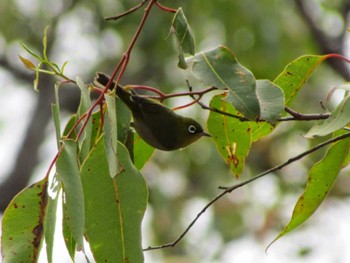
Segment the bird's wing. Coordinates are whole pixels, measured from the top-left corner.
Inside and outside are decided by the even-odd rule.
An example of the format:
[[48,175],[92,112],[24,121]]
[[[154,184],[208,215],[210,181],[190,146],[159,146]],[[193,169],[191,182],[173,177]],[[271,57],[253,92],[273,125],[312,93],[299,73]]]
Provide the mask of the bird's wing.
[[149,113],[158,114],[166,112],[168,114],[174,114],[172,110],[166,106],[164,105],[163,105],[157,101],[147,98],[142,97],[137,95],[132,95],[131,97],[132,101],[138,104],[141,109],[142,107],[142,111]]

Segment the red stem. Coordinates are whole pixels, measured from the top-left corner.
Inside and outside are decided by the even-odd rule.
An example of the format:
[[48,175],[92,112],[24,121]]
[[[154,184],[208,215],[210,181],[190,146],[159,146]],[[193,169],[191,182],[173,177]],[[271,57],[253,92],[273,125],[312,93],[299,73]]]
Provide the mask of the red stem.
[[126,11],[115,16],[107,17],[106,16],[105,20],[116,20],[122,17],[132,13],[135,11],[136,11],[144,5],[147,1],[148,0],[143,0],[140,4]]
[[347,58],[339,54],[334,53],[332,54],[328,54],[324,56],[325,59],[332,58],[336,58],[346,61],[348,63],[350,63],[350,59]]
[[110,79],[105,87],[102,91],[100,95],[94,103],[87,112],[86,115],[85,121],[82,126],[77,136],[76,140],[78,140],[82,134],[91,116],[92,112],[96,106],[100,104],[102,101],[105,93],[107,92],[111,85],[118,72],[120,72],[119,73],[116,79],[116,85],[118,84],[125,71],[128,64],[131,52],[136,43],[137,40],[144,26],[149,14],[152,7],[156,2],[156,0],[151,0],[145,9],[144,14],[142,18],[138,28],[133,37],[127,49],[124,53],[121,59],[112,74]]
[[155,88],[149,86],[137,85],[128,85],[124,87],[128,88],[137,89],[150,91],[155,93],[159,95],[160,97],[155,99],[159,99],[161,100],[167,95],[165,94],[159,90]]
[[162,5],[157,1],[154,3],[162,10],[168,12],[175,13],[178,11],[175,9],[171,9],[173,8],[166,7]]

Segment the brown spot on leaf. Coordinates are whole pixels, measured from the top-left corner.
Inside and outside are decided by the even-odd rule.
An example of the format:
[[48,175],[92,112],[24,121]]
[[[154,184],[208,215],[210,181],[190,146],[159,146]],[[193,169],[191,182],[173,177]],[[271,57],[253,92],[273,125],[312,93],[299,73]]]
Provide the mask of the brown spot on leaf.
[[39,248],[40,245],[43,232],[43,224],[41,223],[35,227],[34,228],[32,231],[32,232],[35,236],[32,242],[33,245],[36,249]]
[[228,154],[227,159],[227,163],[228,165],[232,164],[236,167],[238,167],[239,163],[239,160],[236,154],[236,143],[233,143],[232,146],[227,145],[226,148],[226,150]]

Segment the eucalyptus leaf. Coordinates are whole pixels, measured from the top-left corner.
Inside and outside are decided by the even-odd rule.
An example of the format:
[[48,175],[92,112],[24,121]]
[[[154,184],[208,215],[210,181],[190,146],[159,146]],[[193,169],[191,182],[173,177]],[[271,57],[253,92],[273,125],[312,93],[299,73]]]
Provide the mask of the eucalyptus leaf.
[[187,64],[184,57],[184,53],[187,53],[193,55],[195,54],[195,47],[194,38],[189,25],[182,9],[183,8],[179,8],[176,13],[173,19],[172,24],[172,32],[174,33],[178,47],[179,53],[179,61],[178,66],[181,68],[185,69],[187,68]]
[[55,104],[54,102],[51,106],[52,116],[55,128],[56,136],[56,140],[57,148],[61,147],[60,146],[61,134],[61,120],[60,116],[59,97],[59,90],[60,84],[56,83],[54,88],[55,94]]
[[[235,176],[238,177],[242,172],[245,166],[245,160],[250,150],[252,141],[251,138],[251,133],[250,122],[243,122],[236,118],[229,117],[222,114],[218,114],[211,111],[207,123],[209,132],[213,139],[219,152]],[[238,115],[239,114],[232,106],[223,99],[222,95],[218,95],[213,97],[210,103],[210,107],[216,108],[227,113]]]
[[135,167],[139,170],[141,170],[146,163],[150,158],[154,152],[155,150],[154,148],[149,145],[140,138],[140,136],[135,133],[134,134],[134,163]]
[[[81,162],[83,162],[89,153],[91,146],[92,121],[91,117],[87,122],[87,123],[79,139],[79,144],[80,150],[79,157]],[[90,93],[89,89],[87,87],[83,81],[78,77],[77,76],[76,82],[79,88],[80,88],[81,94],[80,102],[77,113],[80,119],[90,108],[92,104],[91,102]],[[86,117],[82,122],[86,121]]]
[[120,174],[114,178],[109,177],[109,172],[108,163],[105,154],[105,146],[104,137],[101,136],[82,168],[82,180],[84,189],[86,217],[85,231],[93,255],[96,262],[118,262],[122,263],[127,262],[139,263],[143,262],[143,253],[141,243],[141,223],[147,204],[148,193],[145,181],[143,177],[133,165],[130,159],[127,149],[119,142],[117,147],[118,159],[124,169]]
[[76,243],[73,236],[71,229],[69,225],[69,216],[67,210],[67,205],[66,205],[64,196],[62,194],[62,216],[63,214],[62,221],[62,232],[64,240],[68,253],[72,260],[73,261],[74,261],[76,248]]
[[106,118],[104,124],[105,145],[107,161],[108,161],[109,171],[110,176],[113,178],[119,173],[121,168],[117,156],[117,149],[118,135],[117,122],[116,99],[115,93],[113,92],[110,94],[105,94],[105,98],[107,106],[107,113]]
[[43,232],[43,224],[47,200],[47,178],[44,179],[30,186],[17,194],[5,210],[2,220],[1,250],[3,263],[32,262],[36,262],[38,259],[41,245],[44,237]]
[[78,157],[77,155],[78,147],[76,142],[68,139],[63,141],[63,147],[56,162],[56,167],[57,179],[61,181],[63,186],[63,193],[66,209],[67,207],[67,221],[71,232],[77,245],[77,250],[82,250],[83,248],[84,220],[85,222],[84,209],[84,198],[83,191],[78,163]]
[[55,236],[55,231],[57,212],[57,205],[59,196],[59,192],[61,189],[57,181],[55,179],[50,188],[50,193],[52,194],[48,196],[47,201],[47,206],[45,214],[44,225],[44,229],[46,248],[47,259],[48,263],[52,263],[53,261],[52,257],[53,255],[53,248]]
[[304,55],[290,62],[274,81],[274,85],[275,84],[280,87],[284,91],[285,97],[285,102],[287,106],[290,106],[296,97],[301,88],[302,88],[316,68],[328,57],[326,56],[308,55]]
[[131,112],[126,106],[120,99],[117,99],[116,101],[117,121],[118,141],[122,142],[123,144],[126,142],[130,128],[131,116]]
[[284,103],[284,94],[282,89],[268,80],[257,80],[257,93],[260,105],[260,118],[274,125],[278,119],[282,114],[285,108]]
[[348,95],[347,95],[338,106],[335,111],[331,113],[330,117],[323,121],[320,121],[308,131],[305,137],[309,138],[329,135],[330,134],[344,127],[349,123],[350,123],[350,96]]
[[331,189],[343,165],[344,161],[348,155],[350,147],[350,139],[346,138],[333,144],[329,149],[324,157],[311,168],[308,178],[306,187],[303,194],[299,198],[295,206],[291,219],[284,229],[280,232],[270,245],[278,239],[299,226],[307,220],[318,208],[324,200]]
[[231,103],[237,110],[250,120],[256,120],[260,115],[260,110],[259,103],[256,91],[256,82],[253,74],[239,63],[231,51],[226,46],[221,46],[206,52],[197,53],[190,61],[193,61],[192,72],[195,77],[206,85],[213,86],[220,89],[225,89],[229,90],[229,95],[226,100]]

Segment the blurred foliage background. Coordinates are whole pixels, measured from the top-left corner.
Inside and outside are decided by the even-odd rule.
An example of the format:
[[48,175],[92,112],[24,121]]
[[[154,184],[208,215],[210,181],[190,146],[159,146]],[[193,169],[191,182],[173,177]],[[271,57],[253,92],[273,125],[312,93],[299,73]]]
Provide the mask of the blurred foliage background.
[[[92,81],[96,70],[111,73],[129,43],[142,15],[142,9],[117,21],[107,23],[103,17],[115,15],[132,7],[141,2],[134,0],[96,0],[92,1],[70,0],[59,1],[49,0],[6,0],[0,2],[0,82],[2,110],[0,116],[0,210],[4,210],[13,196],[31,182],[44,176],[44,172],[55,153],[53,131],[50,114],[50,104],[53,100],[53,87],[56,79],[42,75],[38,94],[32,90],[33,74],[21,65],[17,55],[28,56],[20,46],[19,41],[24,42],[34,50],[41,50],[44,27],[49,26],[49,58],[61,65],[69,60],[65,73],[72,78],[79,76],[86,82]],[[341,226],[340,215],[349,215],[349,177],[346,171],[338,180],[329,198],[320,210],[325,212],[325,218],[320,211],[300,230],[273,245],[269,256],[264,254],[264,249],[287,222],[297,198],[304,189],[308,168],[323,155],[321,151],[312,156],[236,191],[222,199],[206,212],[180,243],[174,248],[146,252],[146,262],[234,262],[254,262],[258,259],[262,262],[308,262],[324,262],[316,259],[331,259],[333,263],[346,249],[338,248],[338,254],[326,254],[324,247],[338,246],[340,241],[334,241],[328,236],[323,243],[318,240],[329,234],[327,227]],[[273,80],[290,61],[304,54],[339,53],[349,57],[349,18],[350,3],[346,0],[284,0],[240,1],[162,0],[161,4],[174,8],[182,7],[196,39],[197,51],[210,49],[222,43],[231,48],[240,62],[252,71],[256,78]],[[183,150],[169,153],[157,151],[143,171],[149,186],[150,198],[144,228],[144,246],[159,245],[170,242],[177,238],[205,204],[219,192],[218,186],[235,184],[237,180],[229,171],[224,161],[219,156],[209,138],[203,140]],[[184,71],[177,68],[177,54],[172,39],[168,37],[172,16],[154,8],[134,50],[122,83],[147,85],[169,92],[185,91],[187,87],[185,80],[189,79],[194,89],[203,88]],[[317,143],[306,139],[302,135],[312,124],[311,123],[284,123],[270,136],[255,144],[247,160],[247,166],[240,180],[244,180],[264,170],[282,162]],[[331,60],[319,68],[303,90],[292,108],[303,113],[324,112],[319,101],[324,101],[330,89],[350,79],[349,68],[340,61]],[[61,107],[68,114],[78,107],[79,92],[76,87],[66,86],[60,90]],[[196,106],[180,112],[197,118],[204,124],[208,113]],[[328,209],[332,209],[330,220],[321,221],[328,216]],[[331,232],[340,238],[342,229]],[[327,107],[332,107],[331,103],[324,102]]]

